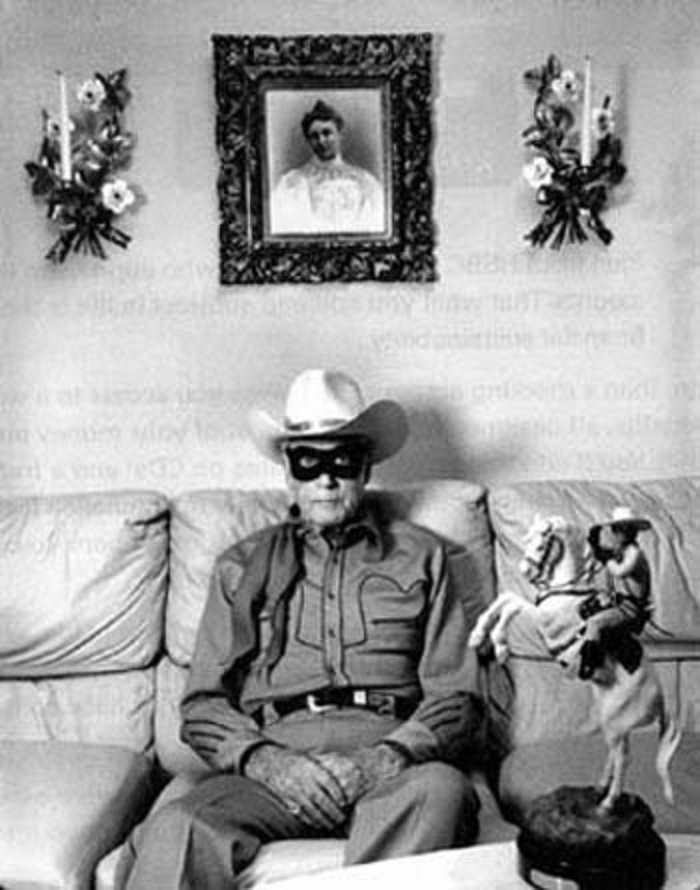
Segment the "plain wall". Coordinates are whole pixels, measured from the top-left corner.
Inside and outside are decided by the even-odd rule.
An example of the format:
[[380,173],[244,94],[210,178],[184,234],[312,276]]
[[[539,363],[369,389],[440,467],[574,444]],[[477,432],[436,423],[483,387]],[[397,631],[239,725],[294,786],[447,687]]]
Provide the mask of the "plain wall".
[[[279,481],[277,469],[258,457],[246,437],[245,414],[254,405],[279,413],[290,377],[305,367],[340,366],[361,378],[368,398],[397,397],[409,411],[415,435],[402,454],[377,474],[386,483],[457,474],[489,484],[515,479],[590,477],[628,479],[700,472],[700,382],[697,374],[699,254],[700,5],[691,0],[312,0],[0,0],[0,316],[0,483],[5,494],[146,486],[172,492],[191,487],[260,485]],[[218,283],[218,214],[212,33],[387,33],[424,30],[435,34],[433,154],[438,280],[435,284],[342,284],[221,287]],[[124,223],[134,240],[126,251],[113,248],[107,261],[72,255],[59,267],[43,259],[56,235],[32,198],[23,165],[38,153],[42,108],[57,110],[57,68],[75,85],[93,74],[127,67],[133,96],[125,120],[138,139],[129,176],[147,195],[147,203]],[[531,249],[522,238],[540,216],[533,193],[522,177],[522,130],[531,122],[532,98],[521,75],[553,52],[580,71],[586,52],[592,55],[595,97],[614,96],[629,173],[604,218],[616,236],[609,249],[596,242],[555,251]]]

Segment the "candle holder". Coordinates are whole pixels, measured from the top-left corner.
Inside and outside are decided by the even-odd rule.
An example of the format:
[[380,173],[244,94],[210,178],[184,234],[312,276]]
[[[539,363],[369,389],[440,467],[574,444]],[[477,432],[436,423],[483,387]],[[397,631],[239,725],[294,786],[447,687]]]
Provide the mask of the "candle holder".
[[[522,135],[526,146],[531,155],[522,173],[536,193],[536,200],[543,208],[541,219],[524,237],[532,246],[559,249],[566,243],[581,243],[588,240],[588,233],[592,231],[606,247],[613,239],[613,234],[600,217],[608,203],[610,189],[620,183],[627,171],[622,161],[622,142],[614,133],[615,122],[610,97],[606,97],[601,107],[591,107],[591,65],[587,59],[582,101],[581,76],[570,69],[563,69],[557,55],[550,55],[544,67],[527,70],[524,77],[526,85],[535,92],[533,113],[534,123],[525,129]],[[583,114],[578,110],[583,104]]]
[[46,205],[48,218],[59,230],[58,237],[46,255],[51,262],[62,263],[70,252],[80,252],[106,259],[105,241],[125,249],[132,238],[115,223],[126,212],[136,210],[145,200],[140,189],[123,178],[122,171],[130,165],[135,136],[124,129],[123,114],[130,97],[126,84],[126,68],[108,75],[97,74],[79,86],[76,93],[78,108],[74,114],[69,113],[66,84],[63,75],[59,72],[60,114],[56,117],[42,110],[43,132],[37,160],[25,164],[34,197]]

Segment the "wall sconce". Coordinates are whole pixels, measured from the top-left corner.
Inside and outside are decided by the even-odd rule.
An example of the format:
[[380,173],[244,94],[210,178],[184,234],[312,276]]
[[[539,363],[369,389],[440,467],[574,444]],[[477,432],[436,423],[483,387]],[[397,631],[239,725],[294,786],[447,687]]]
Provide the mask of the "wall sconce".
[[25,168],[31,179],[32,195],[47,205],[47,217],[58,227],[59,235],[45,257],[53,262],[62,263],[70,252],[80,252],[106,259],[105,241],[125,249],[132,238],[115,223],[127,211],[134,212],[145,200],[139,188],[123,179],[122,171],[129,166],[136,137],[124,129],[122,113],[131,96],[126,86],[126,68],[108,75],[96,74],[76,88],[77,110],[71,114],[65,76],[58,71],[59,111],[57,117],[42,111],[43,133],[37,161],[26,162]]
[[559,249],[565,243],[580,243],[588,240],[587,230],[592,231],[606,247],[613,240],[613,234],[600,217],[608,202],[609,190],[624,178],[626,169],[622,162],[622,142],[614,133],[615,122],[610,97],[606,97],[600,107],[592,107],[592,86],[591,61],[587,56],[583,78],[570,69],[564,70],[557,56],[551,54],[543,67],[528,70],[524,76],[526,85],[535,91],[534,122],[522,134],[531,157],[522,172],[536,193],[536,200],[544,208],[540,222],[524,236],[533,246],[542,247],[549,243],[552,248]]

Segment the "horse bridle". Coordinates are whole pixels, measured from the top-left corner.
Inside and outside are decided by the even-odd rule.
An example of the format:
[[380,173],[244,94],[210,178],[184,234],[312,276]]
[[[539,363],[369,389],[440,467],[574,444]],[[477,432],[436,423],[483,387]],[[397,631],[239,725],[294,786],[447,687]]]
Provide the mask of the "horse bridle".
[[[578,583],[589,575],[590,565],[584,565],[575,577],[561,585],[549,586],[547,579],[544,574],[544,570],[549,567],[550,569],[546,576],[551,576],[551,568],[565,548],[563,543],[551,528],[547,534],[547,540],[541,558],[536,562],[530,558],[524,557],[540,573],[533,579],[529,579],[531,584],[539,591],[536,600],[537,606],[551,596],[558,595],[579,596],[589,596],[591,587],[583,589],[577,587]],[[559,553],[552,553],[555,546],[559,548]],[[601,570],[602,566],[597,569],[596,573]]]
[[[545,570],[550,569],[550,571],[546,574],[551,575],[552,558],[554,557],[554,563],[563,553],[564,545],[551,529],[547,534],[547,538],[544,549],[540,558],[536,561],[529,557],[525,556],[524,559],[529,562],[538,573],[534,578],[530,580],[533,585],[539,589],[544,589],[547,583],[545,576]],[[553,550],[555,546],[559,548],[559,552],[553,554]]]

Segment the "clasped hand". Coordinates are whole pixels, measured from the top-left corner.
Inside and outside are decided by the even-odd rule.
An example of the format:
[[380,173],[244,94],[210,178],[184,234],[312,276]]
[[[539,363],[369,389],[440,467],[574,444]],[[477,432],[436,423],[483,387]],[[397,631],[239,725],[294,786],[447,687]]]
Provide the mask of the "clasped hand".
[[374,747],[361,749],[350,755],[332,752],[313,755],[273,745],[264,745],[252,752],[245,767],[245,775],[262,783],[282,799],[290,811],[308,826],[332,832],[344,823],[356,801],[379,782],[398,774],[406,764],[406,758],[395,750],[381,744]]

